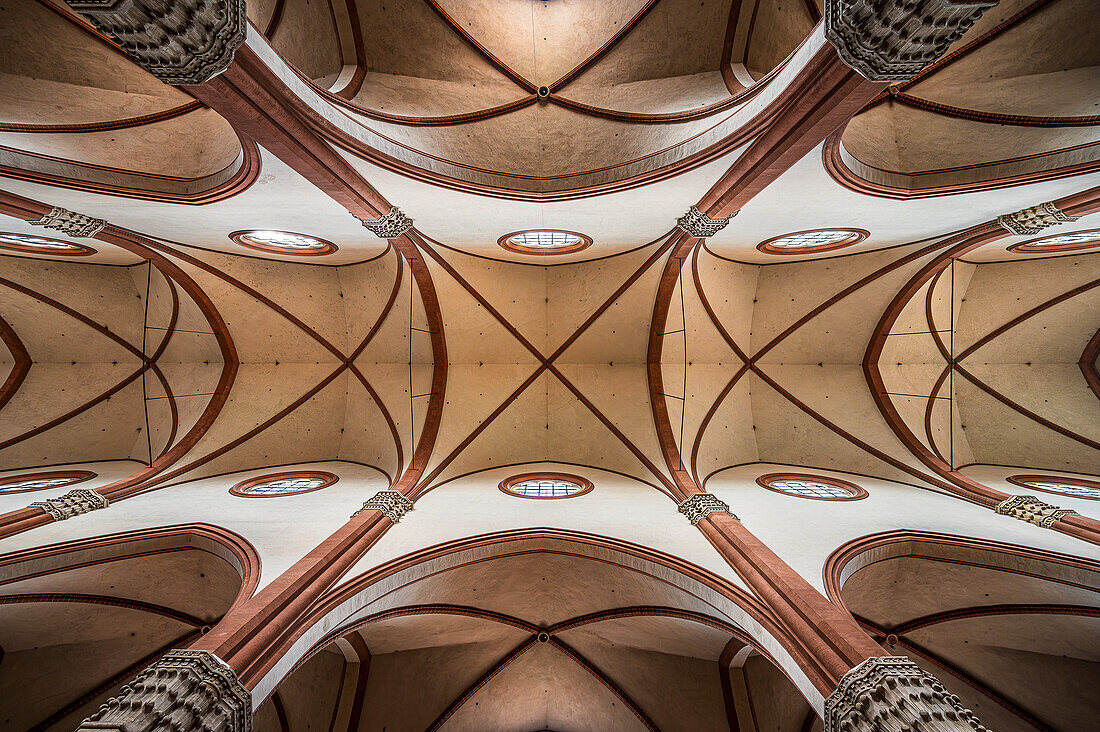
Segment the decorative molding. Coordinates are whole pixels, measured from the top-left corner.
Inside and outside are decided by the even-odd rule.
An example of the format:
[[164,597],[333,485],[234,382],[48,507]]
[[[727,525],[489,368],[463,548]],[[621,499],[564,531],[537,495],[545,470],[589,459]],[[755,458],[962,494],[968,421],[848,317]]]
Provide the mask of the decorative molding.
[[1037,234],[1044,229],[1062,223],[1077,221],[1079,217],[1070,216],[1061,211],[1053,202],[1047,202],[1018,211],[1014,213],[998,216],[997,223],[1005,229],[1014,234],[1021,235]]
[[389,240],[397,238],[413,226],[413,220],[407,216],[397,207],[391,207],[389,212],[376,220],[360,220],[363,226],[371,231],[380,238]]
[[91,238],[108,226],[107,220],[95,218],[59,207],[54,207],[39,220],[27,222],[33,226],[39,226],[60,231],[68,236],[80,238]]
[[1065,516],[1078,513],[1074,510],[1064,509],[1044,502],[1031,495],[1015,495],[998,504],[995,508],[996,513],[1016,518],[1044,528],[1050,528],[1059,520]]
[[69,0],[68,5],[86,18],[101,32],[111,37],[133,61],[165,83],[176,85],[199,85],[224,72],[232,62],[236,51],[245,39],[247,21],[244,0]]
[[687,517],[692,525],[696,525],[705,517],[711,513],[716,512],[724,513],[739,521],[735,514],[731,513],[727,504],[710,493],[701,492],[694,494],[678,505],[678,511]]
[[844,63],[872,82],[895,82],[909,80],[936,60],[978,20],[987,9],[996,5],[1000,0],[826,0],[824,9],[825,35]]
[[704,238],[712,236],[727,226],[729,222],[739,212],[735,212],[727,218],[713,219],[699,210],[696,206],[692,205],[684,216],[677,220],[677,227],[694,238]]
[[965,708],[957,696],[948,692],[938,679],[922,670],[907,657],[883,656],[867,659],[846,673],[835,690],[824,702],[824,732],[914,732],[990,732],[971,711]]
[[395,524],[399,522],[404,515],[413,509],[413,502],[398,491],[386,490],[379,492],[372,498],[364,503],[362,508],[355,512],[352,518],[367,510],[378,510]]
[[78,732],[130,732],[138,730],[188,730],[192,732],[250,732],[252,728],[251,694],[228,665],[209,651],[179,649],[171,651],[145,670],[131,683],[122,687],[118,693],[79,726]]
[[93,489],[75,489],[59,497],[32,503],[31,507],[41,508],[49,514],[56,522],[99,509],[106,508],[109,504],[109,499]]

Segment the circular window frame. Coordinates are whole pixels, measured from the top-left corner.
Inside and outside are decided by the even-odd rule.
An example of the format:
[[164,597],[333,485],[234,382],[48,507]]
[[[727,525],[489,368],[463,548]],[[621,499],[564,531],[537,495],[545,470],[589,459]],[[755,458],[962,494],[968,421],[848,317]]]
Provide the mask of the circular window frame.
[[[791,473],[772,473],[757,477],[756,483],[767,490],[793,498],[826,501],[850,501],[861,500],[869,496],[868,491],[859,485],[841,479],[818,475]],[[769,482],[779,480],[797,480],[817,482],[848,491],[849,495],[845,497],[827,497],[800,495],[771,486]]]
[[[592,238],[579,232],[560,229],[541,228],[539,229],[527,229],[511,232],[499,238],[496,243],[502,248],[513,253],[538,256],[563,255],[581,251],[591,246],[593,242]],[[512,237],[524,234],[536,233],[537,232],[554,232],[579,237],[580,241],[572,245],[561,247],[544,249],[519,245],[510,241]]]
[[[303,256],[308,257],[329,255],[338,251],[339,247],[334,243],[326,239],[309,234],[273,229],[249,229],[235,231],[229,234],[229,238],[236,244],[256,251],[293,256]],[[322,243],[323,247],[314,249],[301,249],[258,244],[247,241],[244,237],[258,232],[268,232],[309,238]]]
[[[96,255],[99,251],[82,243],[64,241],[56,238],[16,232],[5,232],[0,232],[0,249],[25,254],[32,254],[48,256],[79,257]],[[32,236],[36,238],[61,243],[67,247],[55,249],[39,247],[29,244],[21,244],[5,240],[4,238],[9,236],[24,237]]]
[[[870,236],[870,232],[864,229],[844,227],[833,227],[831,228],[820,228],[791,232],[770,238],[758,244],[756,248],[763,253],[784,256],[813,254],[850,247],[865,240]],[[819,232],[847,232],[848,236],[835,242],[809,247],[787,248],[773,246],[773,242],[794,236]]]
[[[0,496],[55,489],[68,487],[97,477],[97,473],[84,470],[75,470],[71,471],[42,471],[22,474],[0,478]],[[70,482],[37,488],[26,488],[18,490],[6,491],[2,490],[5,485],[33,480],[49,480],[58,478],[68,478]]]
[[1100,492],[1100,482],[1079,478],[1071,478],[1066,476],[1056,475],[1017,474],[1006,477],[1006,481],[1022,488],[1067,498],[1096,501],[1100,500],[1100,493],[1096,496],[1087,496],[1073,495],[1065,493],[1027,485],[1026,481],[1058,482],[1090,488]]
[[[229,489],[229,494],[244,498],[282,498],[310,493],[327,488],[338,482],[339,476],[326,471],[288,471],[286,472],[272,473],[259,476],[239,482]],[[272,494],[256,494],[246,492],[248,488],[261,484],[277,480],[294,479],[304,479],[322,478],[323,482],[318,486],[286,493]]]
[[[577,498],[590,493],[594,488],[594,484],[589,480],[578,475],[556,472],[534,472],[515,475],[505,479],[498,486],[499,490],[512,497],[535,500],[557,500]],[[581,490],[573,494],[561,496],[532,496],[512,491],[512,486],[529,480],[555,480],[569,482],[579,486]]]
[[[1052,234],[1009,245],[1006,250],[1018,254],[1030,254],[1059,253],[1100,249],[1100,228],[1093,228],[1067,232],[1060,234]],[[1047,246],[1034,246],[1035,243],[1057,237],[1077,234],[1088,233],[1095,234],[1093,241]]]

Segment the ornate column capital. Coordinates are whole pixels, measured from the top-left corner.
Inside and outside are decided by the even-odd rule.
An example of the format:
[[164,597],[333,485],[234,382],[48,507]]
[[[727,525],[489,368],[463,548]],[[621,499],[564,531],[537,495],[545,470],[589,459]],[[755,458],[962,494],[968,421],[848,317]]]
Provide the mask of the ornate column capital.
[[49,513],[56,522],[95,510],[105,508],[109,505],[109,501],[106,497],[91,489],[75,489],[59,497],[32,503],[30,507],[38,507]]
[[252,725],[251,695],[228,665],[206,650],[172,650],[139,674],[135,680],[121,688],[118,693],[78,727],[78,732],[135,732],[139,730],[187,730],[191,732],[250,732]]
[[996,5],[1000,0],[826,0],[824,10],[825,36],[834,47],[843,62],[869,80],[879,82],[907,81],[936,60],[981,17],[985,10]]
[[67,0],[70,7],[88,19],[98,30],[114,39],[133,61],[165,83],[176,85],[196,85],[204,83],[226,70],[232,62],[235,52],[245,39],[247,22],[244,0]]
[[677,220],[677,227],[694,238],[704,238],[712,236],[727,226],[729,222],[739,212],[736,212],[725,218],[712,219],[693,205],[684,215]]
[[1031,495],[1015,495],[998,504],[995,508],[996,513],[1013,517],[1044,528],[1050,528],[1056,522],[1065,516],[1078,513],[1075,511],[1061,508],[1044,502]]
[[369,500],[364,503],[362,508],[351,515],[354,517],[367,510],[378,510],[395,524],[408,512],[413,510],[413,502],[397,491],[385,490],[379,492]]
[[869,658],[847,672],[834,692],[826,699],[824,711],[825,732],[980,732],[990,732],[956,696],[947,691],[939,681],[905,657],[886,656]]
[[692,525],[696,525],[705,517],[711,513],[716,512],[724,513],[739,521],[737,516],[730,512],[728,505],[712,494],[701,492],[693,495],[678,505],[678,511],[687,517]]
[[60,231],[65,234],[75,238],[92,238],[109,224],[106,220],[95,218],[59,207],[54,207],[39,220],[27,222],[33,226],[39,226]]
[[371,231],[381,239],[395,239],[413,226],[413,220],[407,216],[397,207],[392,207],[388,213],[376,220],[360,220],[363,226]]
[[1002,215],[997,218],[997,223],[1005,229],[1014,234],[1021,235],[1037,234],[1044,229],[1061,223],[1077,221],[1079,217],[1069,216],[1056,207],[1053,202],[1046,202],[1010,214]]

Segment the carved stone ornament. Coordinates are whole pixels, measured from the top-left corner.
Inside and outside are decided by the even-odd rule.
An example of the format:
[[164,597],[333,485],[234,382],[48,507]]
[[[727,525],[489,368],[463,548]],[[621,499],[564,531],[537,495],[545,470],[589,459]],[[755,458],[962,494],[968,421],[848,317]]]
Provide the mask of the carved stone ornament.
[[1044,229],[1061,223],[1077,221],[1079,217],[1069,216],[1056,207],[1052,202],[1047,202],[1014,213],[998,216],[997,223],[1013,234],[1022,235],[1030,235],[1039,233]]
[[925,672],[906,657],[885,656],[867,659],[847,672],[836,689],[824,702],[824,732],[990,732],[970,711],[933,676]]
[[722,512],[739,521],[737,516],[730,512],[728,505],[713,495],[701,492],[694,494],[678,505],[678,511],[687,517],[692,525],[696,525],[707,515],[714,512]]
[[101,32],[111,37],[133,61],[165,83],[176,85],[196,85],[204,83],[226,70],[232,62],[235,52],[245,39],[247,24],[244,0],[68,0],[68,5],[86,18]]
[[252,725],[251,694],[226,664],[211,652],[198,650],[172,650],[142,672],[78,727],[78,732],[104,731],[121,732],[250,732]]
[[31,507],[43,508],[55,521],[59,521],[107,507],[109,502],[106,497],[91,489],[75,489],[59,497],[32,503]]
[[1056,522],[1066,515],[1076,514],[1076,511],[1061,508],[1044,502],[1031,495],[1016,495],[998,504],[995,508],[996,513],[1013,517],[1044,528],[1049,528]]
[[385,490],[378,493],[372,498],[364,503],[363,507],[351,515],[354,517],[367,510],[378,510],[395,524],[408,512],[413,510],[413,502],[397,491]]
[[380,238],[385,239],[393,239],[398,237],[413,226],[413,220],[407,216],[397,207],[392,207],[390,211],[377,220],[361,220],[362,224]]
[[978,20],[987,9],[996,5],[1000,0],[826,0],[824,9],[825,35],[845,64],[869,80],[879,82],[907,81],[935,61]]
[[105,219],[99,219],[58,207],[54,207],[39,220],[28,222],[33,226],[39,226],[60,231],[69,236],[76,238],[92,238],[109,224]]
[[677,220],[677,227],[694,238],[705,238],[713,235],[727,226],[731,218],[737,215],[737,211],[726,218],[712,219],[693,205],[686,214]]

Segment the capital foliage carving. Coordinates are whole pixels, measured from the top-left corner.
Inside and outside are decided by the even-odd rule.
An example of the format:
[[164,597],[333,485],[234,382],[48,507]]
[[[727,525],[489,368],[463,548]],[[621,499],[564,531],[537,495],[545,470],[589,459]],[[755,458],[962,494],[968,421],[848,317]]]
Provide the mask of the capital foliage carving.
[[845,64],[871,81],[892,82],[909,80],[936,60],[978,20],[987,9],[996,5],[999,0],[826,0],[824,12],[825,35]]
[[834,692],[826,699],[824,711],[825,732],[990,732],[970,711],[933,676],[925,672],[906,657],[885,656],[867,659],[847,672]]
[[247,24],[244,0],[68,0],[69,6],[85,17],[101,32],[115,40],[133,61],[165,83],[176,85],[201,85],[226,70],[232,62],[235,52],[245,39]]
[[75,489],[59,497],[32,503],[31,507],[43,508],[56,522],[109,506],[109,500],[103,495],[92,489]]
[[1042,501],[1031,495],[1015,495],[997,505],[995,509],[996,513],[1013,517],[1044,528],[1049,528],[1060,519],[1067,515],[1076,514],[1076,511],[1060,508]]
[[736,212],[725,218],[713,219],[693,205],[686,214],[677,220],[677,227],[694,238],[705,238],[713,235],[727,226],[731,218],[736,217]]
[[407,216],[397,207],[392,207],[388,213],[376,220],[361,220],[362,224],[380,238],[387,239],[393,239],[398,237],[413,226],[413,220]]
[[693,495],[678,505],[678,511],[687,517],[692,525],[696,525],[705,517],[711,513],[718,512],[725,513],[736,520],[737,516],[730,512],[728,504],[722,501],[712,494],[701,492]]
[[364,503],[362,508],[354,513],[353,517],[367,510],[378,510],[395,524],[408,512],[413,510],[413,502],[397,491],[386,490],[379,492],[372,498]]
[[28,222],[33,226],[38,226],[59,231],[74,238],[89,238],[94,236],[105,228],[108,224],[107,220],[95,218],[59,207],[54,207],[39,220]]
[[158,661],[149,667],[80,725],[77,732],[171,732],[186,730],[190,732],[250,732],[252,728],[251,694],[226,664],[209,651],[183,649],[170,651]]
[[1009,214],[998,216],[997,223],[1013,234],[1022,235],[1036,234],[1047,228],[1061,223],[1077,221],[1079,217],[1069,216],[1056,207],[1053,202],[1047,202]]

